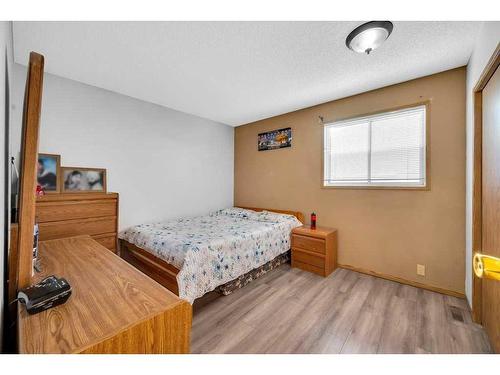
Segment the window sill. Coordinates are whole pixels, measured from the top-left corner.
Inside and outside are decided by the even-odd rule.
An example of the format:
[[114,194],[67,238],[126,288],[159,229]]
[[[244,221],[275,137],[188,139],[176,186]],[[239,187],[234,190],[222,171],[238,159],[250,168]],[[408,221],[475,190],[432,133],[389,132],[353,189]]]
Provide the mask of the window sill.
[[327,185],[321,184],[321,189],[330,189],[353,190],[401,190],[424,191],[430,191],[430,185],[424,186],[390,186],[372,185],[374,186],[366,185],[358,185],[360,186],[352,185],[347,186],[337,185]]

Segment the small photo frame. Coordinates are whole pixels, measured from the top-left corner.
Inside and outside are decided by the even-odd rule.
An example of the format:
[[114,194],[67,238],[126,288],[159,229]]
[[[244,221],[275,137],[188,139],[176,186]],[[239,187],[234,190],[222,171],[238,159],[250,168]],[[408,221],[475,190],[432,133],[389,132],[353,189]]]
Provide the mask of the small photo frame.
[[258,134],[258,151],[262,151],[278,149],[282,148],[291,147],[292,137],[292,131],[290,127],[288,128],[279,129],[263,133]]
[[106,169],[98,168],[68,167],[61,167],[61,187],[63,193],[78,193],[85,192],[106,193]]
[[60,176],[61,172],[60,159],[60,155],[50,154],[45,154],[42,153],[38,154],[37,173],[37,184],[41,186],[45,193],[50,194],[55,193],[59,193],[61,189],[60,186]]

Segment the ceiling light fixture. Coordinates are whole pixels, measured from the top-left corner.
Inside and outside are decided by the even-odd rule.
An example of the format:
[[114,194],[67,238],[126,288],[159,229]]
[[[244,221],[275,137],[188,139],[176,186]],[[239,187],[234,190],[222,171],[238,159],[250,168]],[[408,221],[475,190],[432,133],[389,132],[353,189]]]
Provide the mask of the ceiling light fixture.
[[355,52],[368,54],[380,46],[390,35],[393,29],[393,24],[389,21],[370,21],[359,26],[352,31],[346,38],[346,46]]

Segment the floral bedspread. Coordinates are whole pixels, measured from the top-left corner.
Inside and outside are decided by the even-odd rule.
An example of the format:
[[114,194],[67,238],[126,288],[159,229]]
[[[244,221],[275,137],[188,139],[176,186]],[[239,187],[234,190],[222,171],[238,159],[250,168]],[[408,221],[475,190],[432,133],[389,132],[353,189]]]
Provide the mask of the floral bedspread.
[[290,249],[291,229],[303,225],[293,216],[264,211],[258,212],[236,208],[229,208],[220,210],[205,216],[178,219],[160,223],[143,224],[126,229],[120,233],[119,237],[149,252],[179,269],[177,280],[179,288],[179,296],[191,303],[197,298],[267,262]]

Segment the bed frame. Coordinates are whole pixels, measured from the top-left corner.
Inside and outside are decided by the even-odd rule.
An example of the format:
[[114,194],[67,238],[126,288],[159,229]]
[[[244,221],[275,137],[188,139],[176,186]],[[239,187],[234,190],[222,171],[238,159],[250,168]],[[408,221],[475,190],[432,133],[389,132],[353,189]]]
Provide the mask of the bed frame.
[[[120,256],[129,263],[177,295],[179,295],[178,286],[176,277],[179,271],[176,267],[153,255],[147,251],[132,244],[127,241],[121,239],[119,240],[120,250]],[[283,214],[294,215],[299,221],[304,222],[304,217],[301,212],[266,208],[259,208],[236,206],[239,208],[247,209],[259,212],[264,210]]]

